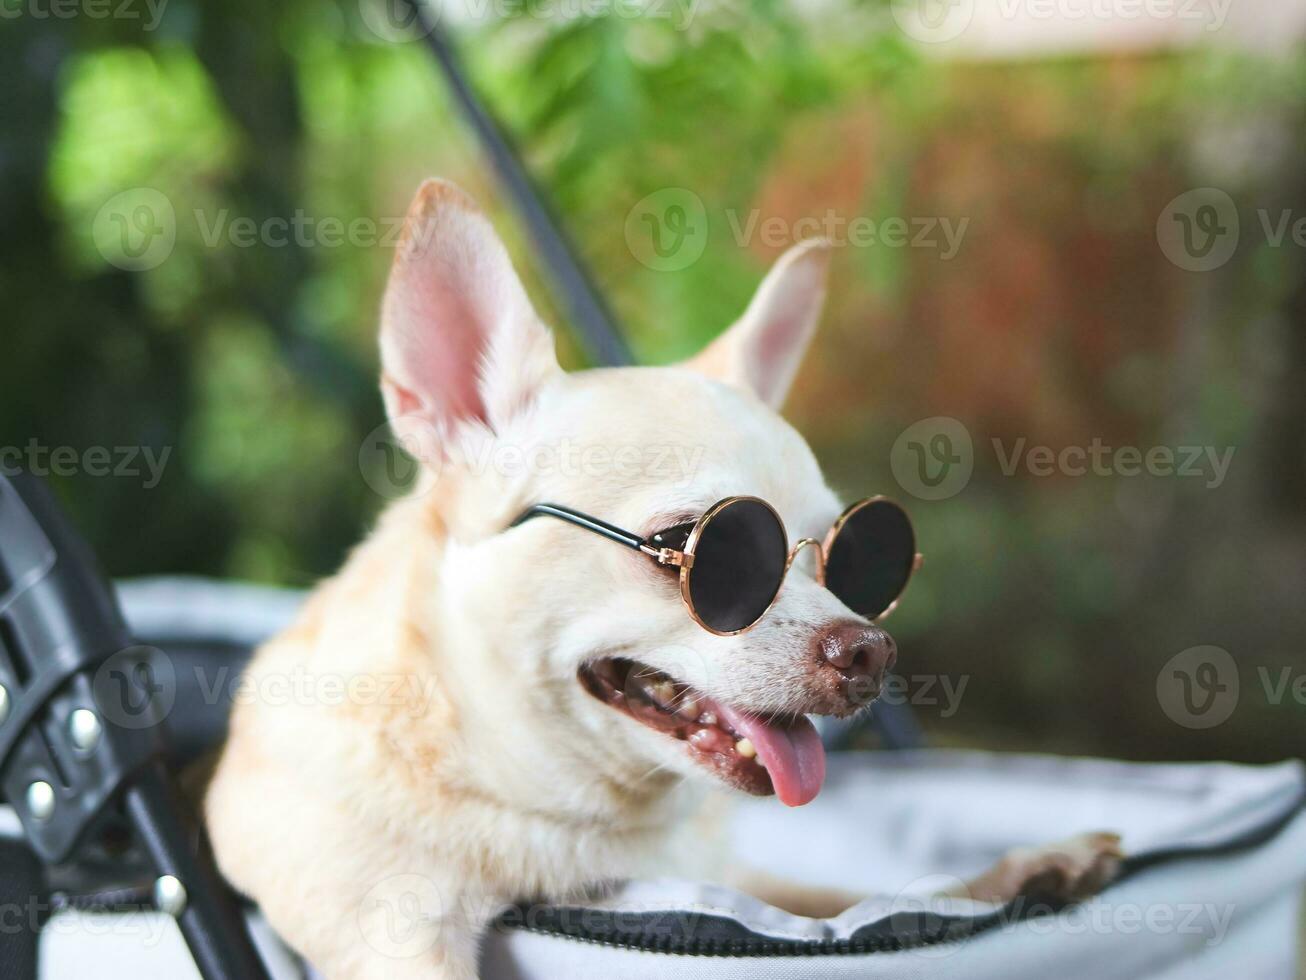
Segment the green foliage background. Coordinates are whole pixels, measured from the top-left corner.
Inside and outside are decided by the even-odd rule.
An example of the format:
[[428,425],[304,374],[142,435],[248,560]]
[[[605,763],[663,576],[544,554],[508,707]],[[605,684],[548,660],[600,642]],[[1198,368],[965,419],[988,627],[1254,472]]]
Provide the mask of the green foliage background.
[[[838,6],[809,19],[783,3],[713,5],[685,25],[669,18],[508,16],[453,25],[478,88],[509,126],[620,316],[641,362],[667,362],[697,349],[743,308],[773,254],[735,241],[728,217],[760,207],[798,214],[832,200],[860,215],[966,214],[974,229],[956,265],[906,250],[843,249],[836,260],[833,308],[790,411],[841,488],[892,491],[887,452],[905,425],[933,414],[962,418],[983,444],[992,436],[1084,443],[1098,434],[1139,445],[1237,445],[1238,472],[1218,493],[1181,481],[1036,481],[1002,476],[991,459],[953,501],[913,504],[931,560],[896,628],[919,670],[975,675],[963,718],[924,717],[942,736],[1132,755],[1278,757],[1298,751],[1302,707],[1255,702],[1216,733],[1183,731],[1156,710],[1156,669],[1185,646],[1215,642],[1255,666],[1306,668],[1306,350],[1303,252],[1249,237],[1228,270],[1204,278],[1181,273],[1160,259],[1151,220],[1174,193],[1215,182],[1251,207],[1298,207],[1306,59],[1199,50],[1137,58],[1068,58],[988,65],[932,61],[906,43],[881,2]],[[55,482],[114,575],[193,573],[305,586],[331,571],[384,503],[360,475],[359,444],[382,420],[374,351],[376,310],[392,250],[384,245],[299,248],[207,242],[203,230],[220,216],[398,219],[423,176],[452,176],[489,207],[573,368],[584,364],[422,47],[380,40],[353,3],[171,0],[155,32],[132,21],[19,17],[0,21],[4,142],[0,149],[0,291],[6,311],[0,391],[0,445],[173,447],[161,486],[79,475]],[[711,236],[703,258],[673,275],[640,265],[624,240],[625,217],[642,197],[665,187],[688,187],[707,204]],[[104,259],[91,230],[106,199],[135,186],[162,191],[178,213],[177,246],[166,262],[146,272],[121,271]],[[989,367],[957,357],[958,338],[979,338]],[[1048,387],[1022,385],[1027,360]]]

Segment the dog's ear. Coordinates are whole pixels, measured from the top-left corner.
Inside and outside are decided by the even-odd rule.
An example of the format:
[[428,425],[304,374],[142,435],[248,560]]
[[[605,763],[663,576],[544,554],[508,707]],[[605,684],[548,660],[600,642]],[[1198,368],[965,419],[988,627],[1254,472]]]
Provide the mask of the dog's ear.
[[781,408],[817,324],[824,301],[831,244],[824,240],[807,240],[789,249],[768,273],[741,319],[685,365],[703,374],[750,390],[774,409]]
[[551,333],[539,320],[497,234],[473,201],[454,184],[430,179],[422,185],[409,210],[383,302],[380,341],[383,371],[382,388],[392,424],[402,419],[410,428],[415,420],[434,434],[444,453],[459,431],[469,426],[497,431],[529,402],[546,379],[559,372]]

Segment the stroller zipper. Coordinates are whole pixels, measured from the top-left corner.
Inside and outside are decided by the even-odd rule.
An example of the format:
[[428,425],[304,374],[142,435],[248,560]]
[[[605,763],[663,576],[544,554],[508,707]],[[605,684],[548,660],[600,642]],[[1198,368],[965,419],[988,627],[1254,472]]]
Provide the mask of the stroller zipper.
[[[675,935],[671,927],[684,925],[666,918],[674,913],[643,913],[639,925],[629,925],[632,917],[604,910],[561,906],[518,904],[505,911],[492,927],[503,930],[520,929],[531,933],[619,949],[674,955],[710,957],[785,957],[863,955],[902,951],[959,942],[981,935],[999,925],[1057,913],[1068,904],[1020,898],[980,916],[951,916],[924,910],[894,912],[860,927],[849,938],[800,940],[760,935],[737,921],[718,915],[700,915],[695,922],[696,935]],[[1275,815],[1227,839],[1206,844],[1169,847],[1129,856],[1105,892],[1149,868],[1179,861],[1227,855],[1258,846],[1278,835],[1306,805],[1306,788]]]

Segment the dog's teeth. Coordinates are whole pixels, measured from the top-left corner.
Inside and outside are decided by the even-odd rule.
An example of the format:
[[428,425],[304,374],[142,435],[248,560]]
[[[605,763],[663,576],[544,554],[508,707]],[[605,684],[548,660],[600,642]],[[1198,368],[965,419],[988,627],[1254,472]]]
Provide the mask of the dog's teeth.
[[669,680],[660,680],[648,685],[646,689],[651,699],[655,701],[660,707],[666,708],[674,704],[677,694],[675,684]]
[[745,738],[735,742],[735,750],[742,757],[750,759],[756,757],[756,750],[749,739]]
[[700,706],[697,700],[691,696],[687,696],[677,708],[677,713],[688,719],[692,720],[698,718],[700,710]]
[[701,714],[698,719],[699,723],[708,726],[715,726],[719,722],[715,712],[708,711]]

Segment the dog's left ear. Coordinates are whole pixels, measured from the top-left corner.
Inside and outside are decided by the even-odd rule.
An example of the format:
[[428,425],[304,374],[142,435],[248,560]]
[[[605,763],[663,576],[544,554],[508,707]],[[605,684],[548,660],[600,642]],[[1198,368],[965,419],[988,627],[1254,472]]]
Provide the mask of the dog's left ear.
[[783,403],[817,325],[825,297],[830,248],[828,240],[807,240],[789,249],[768,273],[743,316],[730,328],[684,366],[751,391],[777,411]]

